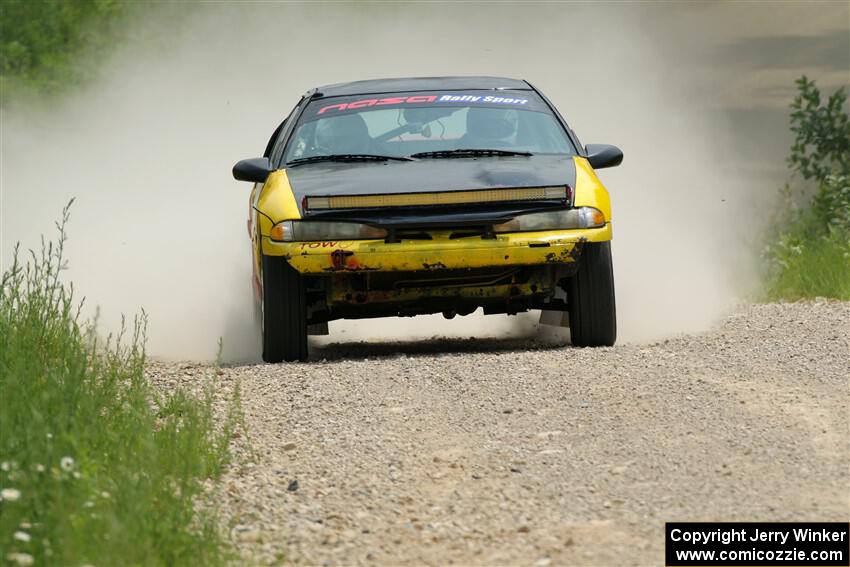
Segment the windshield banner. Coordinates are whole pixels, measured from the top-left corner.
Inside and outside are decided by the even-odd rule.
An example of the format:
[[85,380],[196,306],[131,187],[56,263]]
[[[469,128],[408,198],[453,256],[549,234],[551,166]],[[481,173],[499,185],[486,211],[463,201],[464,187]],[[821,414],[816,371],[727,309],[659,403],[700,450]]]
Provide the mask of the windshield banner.
[[453,106],[457,107],[476,106],[508,107],[519,108],[541,112],[549,111],[542,101],[531,91],[494,95],[491,90],[486,92],[457,93],[420,93],[389,96],[334,97],[326,100],[320,99],[314,100],[305,110],[302,120],[313,120],[342,113],[348,113],[353,111],[374,110],[383,108],[430,107]]

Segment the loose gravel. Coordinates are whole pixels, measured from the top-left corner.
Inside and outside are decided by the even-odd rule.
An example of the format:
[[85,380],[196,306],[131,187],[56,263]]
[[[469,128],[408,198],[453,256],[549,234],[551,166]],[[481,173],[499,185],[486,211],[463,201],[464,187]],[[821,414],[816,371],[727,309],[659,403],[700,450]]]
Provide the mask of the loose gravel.
[[[248,431],[235,440],[236,460],[210,498],[220,507],[240,556],[245,563],[349,564],[600,565],[663,564],[664,521],[849,521],[850,453],[849,449],[850,303],[820,301],[745,306],[710,332],[647,344],[595,349],[566,348],[553,340],[440,339],[407,343],[329,345],[314,350],[311,363],[227,367],[218,371],[218,393],[225,398],[239,383]],[[197,364],[153,362],[148,372],[161,387],[195,383],[209,369]]]

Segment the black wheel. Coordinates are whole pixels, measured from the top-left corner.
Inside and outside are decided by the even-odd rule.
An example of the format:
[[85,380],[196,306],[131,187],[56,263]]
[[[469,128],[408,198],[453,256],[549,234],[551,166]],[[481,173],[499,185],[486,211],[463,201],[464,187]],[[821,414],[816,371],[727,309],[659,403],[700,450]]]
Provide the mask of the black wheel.
[[579,259],[579,267],[577,273],[567,280],[567,298],[571,341],[573,345],[583,347],[612,346],[616,339],[616,313],[613,271],[610,247],[610,241],[601,243],[585,243]]
[[252,275],[251,284],[251,296],[253,300],[253,325],[251,330],[252,336],[252,358],[257,354],[262,355],[263,349],[262,314],[263,310],[262,305],[263,304],[262,297]]
[[306,360],[308,355],[307,336],[307,313],[304,281],[300,274],[281,258],[263,255],[262,264],[263,291],[262,298],[262,333],[263,361],[271,362]]

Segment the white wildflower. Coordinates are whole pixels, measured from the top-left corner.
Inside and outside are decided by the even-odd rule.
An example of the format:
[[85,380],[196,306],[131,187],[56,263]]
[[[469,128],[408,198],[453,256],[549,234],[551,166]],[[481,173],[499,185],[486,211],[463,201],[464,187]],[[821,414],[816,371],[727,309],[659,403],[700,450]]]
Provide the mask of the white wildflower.
[[78,479],[82,476],[80,472],[76,471],[75,470],[72,474],[73,478]]
[[102,491],[100,495],[101,495],[101,497],[105,499],[109,499],[111,496],[111,494],[110,493],[106,491]]
[[12,488],[5,488],[0,491],[0,500],[9,501],[16,501],[20,498],[21,494],[19,490]]
[[7,472],[11,470],[11,464],[7,461],[3,461],[0,465],[0,469],[2,469],[2,471]]
[[73,458],[69,456],[61,457],[60,464],[63,471],[69,472],[73,470],[75,465],[75,462]]
[[29,566],[33,564],[33,558],[31,555],[24,553],[9,553],[6,557],[8,561],[15,563],[20,566],[25,567]]
[[85,502],[84,501],[83,506],[85,508],[90,508],[94,507],[94,503],[91,501],[89,500]]
[[32,539],[31,538],[30,534],[27,533],[22,531],[16,531],[13,536],[15,540],[23,542],[28,542]]
[[24,530],[29,530],[33,527],[32,526],[29,522],[21,522],[19,525],[20,528]]
[[41,473],[45,472],[46,468],[43,464],[36,464],[35,469],[37,472]]

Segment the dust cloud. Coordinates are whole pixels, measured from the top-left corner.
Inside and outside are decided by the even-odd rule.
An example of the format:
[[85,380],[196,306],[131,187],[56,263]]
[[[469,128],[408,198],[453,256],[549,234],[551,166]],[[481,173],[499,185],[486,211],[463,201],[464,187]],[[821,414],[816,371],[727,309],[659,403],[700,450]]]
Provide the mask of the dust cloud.
[[[377,77],[488,74],[529,79],[554,101],[583,141],[619,144],[627,156],[622,167],[600,173],[613,196],[615,240],[614,249],[621,341],[636,341],[706,328],[743,296],[752,280],[752,236],[769,202],[746,158],[729,150],[739,132],[715,97],[723,89],[706,90],[699,46],[663,34],[683,12],[670,7],[557,4],[322,4],[258,3],[151,7],[93,84],[58,101],[14,101],[2,115],[2,262],[7,267],[15,240],[33,248],[42,232],[49,235],[64,203],[76,196],[69,231],[67,276],[101,311],[101,326],[114,330],[121,314],[145,309],[149,316],[148,351],[155,356],[184,359],[212,359],[222,336],[226,361],[257,358],[250,289],[250,252],[246,226],[250,185],[232,181],[229,168],[238,159],[260,155],[272,130],[308,88],[322,84]],[[480,316],[447,321],[437,317],[331,323],[331,340],[522,334],[534,332],[532,317]]]

